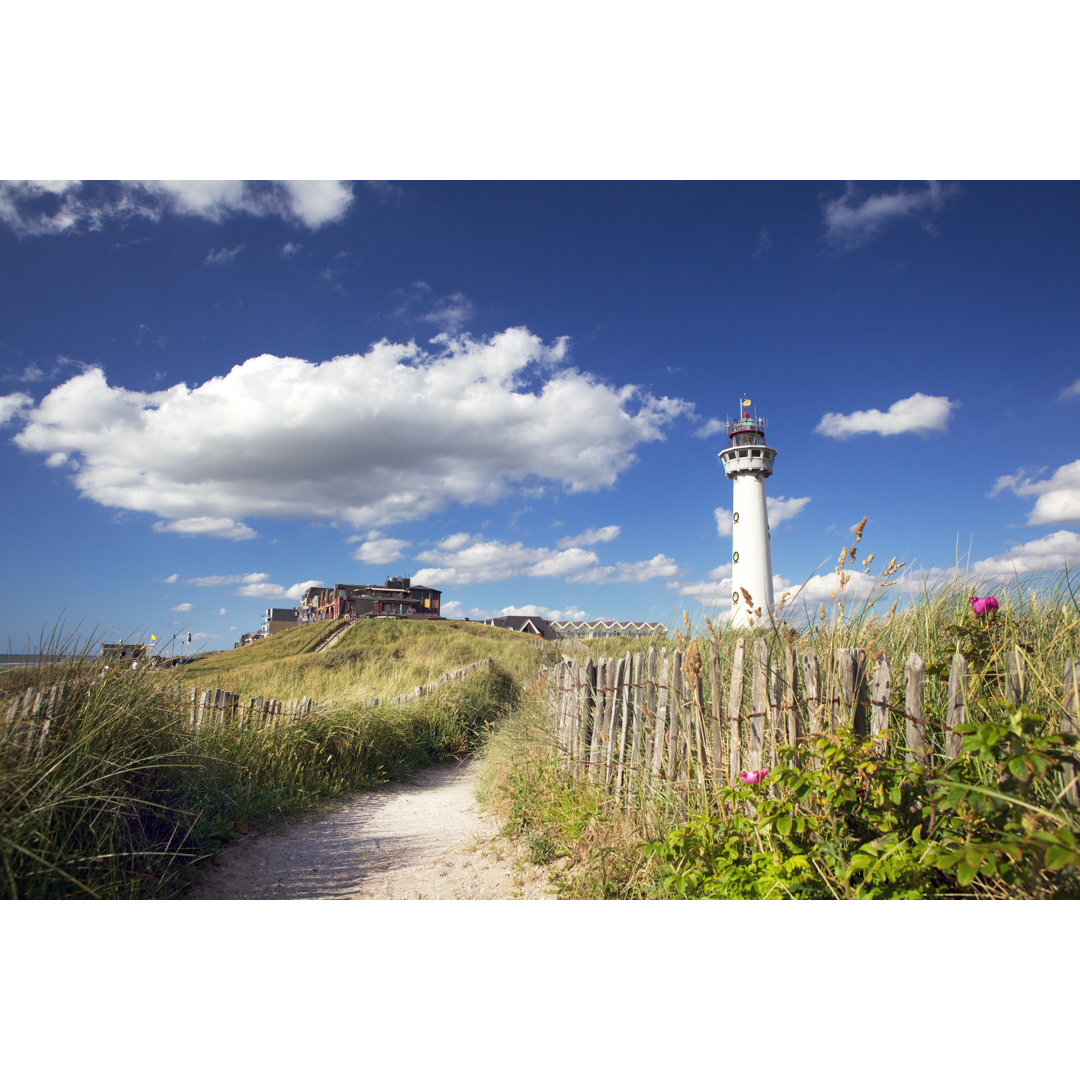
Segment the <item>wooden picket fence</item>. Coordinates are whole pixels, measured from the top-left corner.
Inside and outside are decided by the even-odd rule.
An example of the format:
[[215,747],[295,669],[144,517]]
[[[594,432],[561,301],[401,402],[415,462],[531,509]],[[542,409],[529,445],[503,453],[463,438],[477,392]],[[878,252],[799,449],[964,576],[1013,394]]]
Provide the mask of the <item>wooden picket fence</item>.
[[[751,647],[749,709],[744,706],[747,639],[738,639],[726,668],[729,674],[725,709],[719,656],[715,642],[710,645],[707,672],[696,643],[686,650],[661,648],[597,661],[569,656],[548,672],[548,707],[559,751],[571,776],[605,786],[625,806],[662,787],[701,805],[723,787],[736,782],[741,771],[775,766],[780,746],[797,747],[811,735],[849,725],[858,735],[873,739],[884,754],[903,731],[903,751],[909,759],[926,760],[935,749],[925,710],[925,661],[913,652],[906,661],[901,694],[894,693],[892,669],[883,655],[868,669],[864,649],[836,648],[820,659],[811,647],[798,656],[794,646],[780,644],[771,655],[765,638],[757,637]],[[959,653],[952,662],[938,751],[951,760],[960,750],[962,738],[955,730],[966,722],[968,677],[967,662]],[[1070,658],[1064,665],[1061,729],[1080,736],[1080,667]],[[1021,651],[1009,654],[1005,696],[1014,704],[1024,703],[1027,692],[1027,663]],[[1077,784],[1071,785],[1069,799],[1077,804]],[[1064,783],[1071,784],[1074,775],[1067,770]]]
[[[241,698],[239,694],[218,688],[201,691],[197,688],[183,689],[176,683],[174,689],[179,706],[184,709],[187,727],[196,731],[208,724],[234,724],[243,729],[301,722],[320,706],[308,696],[287,701],[263,697]],[[71,695],[84,696],[92,692],[84,682],[77,684],[64,682],[41,690],[31,688],[8,699],[0,710],[1,737],[18,758],[28,759],[40,756],[54,720],[63,709],[72,707]],[[451,683],[459,681],[481,668],[494,666],[494,658],[485,658],[456,671],[445,674],[433,683],[417,687],[408,693],[383,701],[377,698],[367,701],[366,706],[405,704]]]

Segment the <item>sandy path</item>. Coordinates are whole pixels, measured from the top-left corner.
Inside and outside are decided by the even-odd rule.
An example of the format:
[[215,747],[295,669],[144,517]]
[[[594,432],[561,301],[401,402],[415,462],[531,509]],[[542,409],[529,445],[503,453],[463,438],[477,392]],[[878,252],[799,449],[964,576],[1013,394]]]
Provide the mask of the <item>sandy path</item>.
[[475,793],[477,762],[427,767],[407,780],[329,802],[308,817],[238,843],[222,852],[208,870],[203,881],[188,892],[188,899],[552,899],[546,872],[523,861],[513,845],[496,839],[497,822],[477,807]]

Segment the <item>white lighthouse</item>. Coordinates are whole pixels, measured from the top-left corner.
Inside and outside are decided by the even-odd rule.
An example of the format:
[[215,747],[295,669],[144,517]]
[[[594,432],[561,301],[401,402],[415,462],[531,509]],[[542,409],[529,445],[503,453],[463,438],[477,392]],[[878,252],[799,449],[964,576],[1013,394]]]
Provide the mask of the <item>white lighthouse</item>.
[[750,399],[740,397],[740,418],[727,423],[727,432],[731,445],[718,455],[724,465],[726,476],[733,481],[732,544],[732,625],[742,628],[769,623],[773,602],[770,538],[764,480],[771,475],[777,450],[765,444],[765,420],[749,414]]

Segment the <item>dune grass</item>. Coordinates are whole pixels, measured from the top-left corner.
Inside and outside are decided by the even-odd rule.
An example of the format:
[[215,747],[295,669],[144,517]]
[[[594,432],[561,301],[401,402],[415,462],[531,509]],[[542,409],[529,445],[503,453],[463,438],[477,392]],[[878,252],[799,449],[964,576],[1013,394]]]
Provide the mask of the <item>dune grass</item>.
[[[823,663],[831,648],[863,648],[868,666],[885,656],[902,704],[905,665],[912,652],[927,661],[925,704],[930,755],[925,762],[908,762],[903,714],[891,716],[885,757],[868,741],[840,731],[805,740],[797,758],[781,750],[767,785],[737,784],[710,806],[677,797],[662,784],[628,811],[614,805],[598,786],[569,779],[553,747],[555,736],[543,700],[499,728],[492,736],[484,792],[505,818],[508,831],[569,864],[559,872],[565,896],[670,897],[836,896],[1080,897],[1080,822],[1070,781],[1080,770],[1076,741],[1066,717],[1065,660],[1080,660],[1080,605],[1073,575],[992,584],[963,578],[920,593],[906,606],[893,605],[895,572],[886,574],[870,597],[856,602],[846,595],[841,569],[834,598],[813,617],[741,631],[711,623],[706,634],[692,634],[688,618],[677,644],[705,657],[714,643],[721,658],[721,686],[725,702],[732,650],[737,639],[765,636],[773,654],[783,645],[814,649]],[[958,652],[968,658],[967,723],[959,756],[947,758],[943,733],[949,665]],[[1005,701],[1009,654],[1019,648],[1027,665],[1022,709]],[[580,650],[594,659],[647,648],[648,644],[598,639]],[[999,604],[992,616],[975,615],[969,599],[993,593]],[[749,677],[746,673],[742,716],[749,715]],[[706,668],[705,699],[712,697]]]
[[[402,620],[358,620],[327,651],[315,652],[319,642],[341,627],[341,623],[320,623],[289,630],[240,649],[218,653],[171,673],[185,687],[221,688],[246,696],[263,696],[286,700],[307,696],[320,703],[329,702],[339,706],[393,698],[435,681],[443,674],[489,657],[520,682],[558,653],[551,645],[512,631],[471,622]],[[312,637],[313,628],[324,628],[319,638]]]
[[[322,707],[299,723],[243,728],[239,723],[205,723],[194,731],[176,700],[173,673],[116,665],[103,676],[101,660],[85,655],[18,671],[0,702],[0,720],[12,693],[63,681],[64,695],[54,702],[46,738],[36,724],[29,746],[27,726],[0,724],[0,895],[10,898],[161,898],[179,895],[191,880],[193,869],[238,835],[312,807],[323,799],[397,778],[422,765],[472,752],[492,725],[516,701],[518,682],[513,671],[537,670],[540,656],[534,643],[521,638],[493,641],[490,634],[448,633],[445,624],[396,633],[380,630],[377,643],[408,670],[411,685],[485,655],[505,660],[404,706],[369,707],[342,691],[364,666],[358,651],[343,664],[331,650],[313,657],[310,651],[319,636],[306,627],[265,643],[262,657],[255,646],[232,668],[217,656],[207,666],[215,676],[237,671],[252,679],[251,690],[267,696],[285,696],[285,681],[267,687],[258,677],[291,662],[298,696],[324,697],[331,687],[342,700]],[[384,672],[368,685],[382,698],[400,682]],[[203,672],[196,681],[222,683]]]

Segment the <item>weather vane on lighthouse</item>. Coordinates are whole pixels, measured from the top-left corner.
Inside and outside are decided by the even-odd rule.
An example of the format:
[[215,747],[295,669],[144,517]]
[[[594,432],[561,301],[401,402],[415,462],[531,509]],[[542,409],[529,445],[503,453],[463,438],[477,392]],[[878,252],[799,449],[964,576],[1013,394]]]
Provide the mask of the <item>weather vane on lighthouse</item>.
[[748,627],[763,620],[768,623],[773,606],[773,598],[770,538],[764,480],[771,475],[777,450],[765,444],[766,421],[749,413],[750,399],[740,396],[740,419],[727,422],[727,432],[731,445],[719,453],[727,477],[733,481],[732,546],[732,624],[737,627]]

